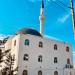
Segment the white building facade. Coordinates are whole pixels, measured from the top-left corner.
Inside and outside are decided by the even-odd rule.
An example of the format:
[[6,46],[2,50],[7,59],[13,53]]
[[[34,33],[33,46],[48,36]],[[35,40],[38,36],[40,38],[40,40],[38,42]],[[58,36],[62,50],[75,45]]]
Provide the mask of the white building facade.
[[[21,34],[23,33],[15,35],[12,39],[9,39],[5,45],[6,51],[7,49],[11,49],[12,56],[13,55],[15,55],[15,59],[16,59],[14,67],[15,69],[18,65],[18,71],[17,75],[75,75],[75,73],[73,67],[73,63],[72,50],[72,46],[69,44],[63,43],[65,42],[60,42],[44,38],[45,37],[39,36],[28,34]],[[22,29],[25,30],[27,29]],[[30,31],[29,29],[28,31]]]

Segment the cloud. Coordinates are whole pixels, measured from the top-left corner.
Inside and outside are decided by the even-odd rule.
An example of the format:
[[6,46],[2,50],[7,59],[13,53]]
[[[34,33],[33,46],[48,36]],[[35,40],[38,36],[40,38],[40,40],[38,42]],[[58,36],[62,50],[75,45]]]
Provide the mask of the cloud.
[[[57,23],[58,22],[64,23],[66,20],[67,22],[67,20],[70,16],[71,15],[71,11],[69,11],[69,13],[62,16],[57,19]],[[74,7],[75,9],[75,4]],[[53,0],[55,1],[57,0]]]
[[45,35],[43,36],[48,38],[57,40],[57,38],[47,35]]
[[73,55],[75,56],[75,51],[73,51]]
[[0,34],[0,40],[2,40],[7,37],[11,36],[13,35],[8,35]]
[[65,23],[64,22],[66,21],[68,21],[66,20],[70,17],[70,13],[69,13],[65,15],[63,15],[63,16],[58,18],[57,22]]
[[7,35],[0,34],[0,40],[4,39],[6,36]]
[[64,41],[58,38],[47,35],[44,35],[44,37],[54,40],[63,42]]

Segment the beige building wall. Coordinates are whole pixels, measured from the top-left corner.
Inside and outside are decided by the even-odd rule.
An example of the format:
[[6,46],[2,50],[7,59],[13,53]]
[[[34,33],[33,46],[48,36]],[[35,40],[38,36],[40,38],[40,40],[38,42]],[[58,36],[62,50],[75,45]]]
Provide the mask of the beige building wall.
[[[67,63],[67,58],[71,59],[70,60],[70,64],[73,65],[72,52],[72,46],[69,44],[68,44],[61,42],[48,39],[45,39],[47,38],[32,35],[28,35],[27,33],[27,35],[22,34],[16,35],[12,38],[11,44],[9,43],[11,45],[7,45],[11,47],[11,52],[14,56],[15,53],[15,61],[16,59],[14,67],[15,69],[18,65],[18,75],[22,75],[23,70],[28,70],[28,75],[37,75],[38,71],[41,70],[42,70],[43,74],[44,75],[54,75],[54,71],[58,71],[59,75],[64,75],[62,74],[66,75],[66,72],[68,71],[64,70],[68,68],[65,68],[65,66]],[[23,60],[24,54],[28,54],[29,55],[29,59],[30,60],[26,61]],[[29,39],[30,43],[30,44],[31,45],[27,46],[24,44],[25,43],[25,39]],[[42,55],[43,59],[42,58],[42,62],[38,62],[38,56],[41,55]],[[43,47],[41,48],[39,47],[39,43],[40,41],[43,42]],[[58,59],[58,63],[54,63],[54,57],[57,57]],[[57,44],[57,50],[54,50],[54,44]],[[66,52],[66,47],[68,46],[69,48],[69,52]],[[14,47],[14,43],[16,39],[16,44]],[[68,70],[71,71],[69,70],[74,70],[69,68]],[[5,48],[7,48],[6,46]]]

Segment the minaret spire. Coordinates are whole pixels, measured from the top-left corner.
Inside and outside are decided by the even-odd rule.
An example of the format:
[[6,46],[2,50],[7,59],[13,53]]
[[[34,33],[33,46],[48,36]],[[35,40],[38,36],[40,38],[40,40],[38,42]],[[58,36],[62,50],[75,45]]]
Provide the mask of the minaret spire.
[[41,6],[39,19],[40,21],[40,32],[43,36],[44,30],[44,17],[45,19],[44,14],[44,0],[42,0],[42,5]]
[[42,0],[42,8],[44,8],[44,0]]

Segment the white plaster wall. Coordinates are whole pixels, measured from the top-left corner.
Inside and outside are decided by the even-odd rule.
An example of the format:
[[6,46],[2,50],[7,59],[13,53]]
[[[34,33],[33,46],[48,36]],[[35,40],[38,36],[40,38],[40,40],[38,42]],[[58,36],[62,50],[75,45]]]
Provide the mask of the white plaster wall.
[[[25,35],[21,34],[20,36],[20,40],[19,55],[19,59],[18,57],[19,60],[18,61],[19,65],[18,63],[19,68],[18,72],[19,71],[18,75],[21,75],[23,71],[23,70],[28,69],[28,71],[31,71],[32,73],[36,71],[38,69],[39,71],[40,67],[44,69],[45,69],[46,73],[47,72],[47,70],[52,71],[52,68],[54,70],[59,69],[59,70],[64,68],[67,62],[67,58],[70,58],[71,61],[72,59],[71,63],[73,66],[72,54],[72,50],[71,45],[70,45],[60,42],[52,40],[45,39],[37,36],[29,35]],[[29,54],[29,60],[28,61],[24,61],[23,58],[23,57],[25,53]],[[30,45],[29,46],[25,46],[24,43],[25,39],[29,39],[30,41]],[[43,62],[42,63],[38,62],[38,56],[41,55],[43,56]],[[39,48],[38,45],[40,40],[41,41],[43,42],[43,48]],[[58,57],[58,63],[56,64],[54,64],[54,57]],[[54,44],[57,44],[58,45],[58,49],[56,52],[54,49]],[[70,48],[70,52],[66,52],[66,46],[69,46]],[[31,75],[30,73],[29,75]]]
[[[43,74],[44,75],[54,75],[54,71],[58,71],[59,75],[63,75],[63,72],[64,74],[65,75],[66,75],[66,70],[65,73],[64,72],[64,68],[67,62],[67,58],[70,58],[72,66],[73,64],[72,53],[72,49],[71,45],[65,43],[52,40],[36,36],[32,35],[28,35],[18,34],[20,35],[15,35],[11,40],[7,41],[7,43],[5,45],[5,49],[11,49],[11,53],[12,55],[15,54],[15,61],[16,59],[14,67],[15,69],[18,65],[18,75],[22,75],[23,70],[26,70],[24,69],[28,70],[28,75],[37,75],[38,71],[41,70],[42,70]],[[29,54],[29,59],[28,61],[24,61],[23,58],[23,57],[25,53]],[[25,39],[29,39],[30,40],[30,44],[31,45],[27,46],[24,45]],[[38,62],[38,56],[41,55],[43,56],[43,60],[41,64],[41,62]],[[39,48],[38,46],[40,41],[44,42],[43,43],[43,48]],[[57,57],[58,59],[58,63],[56,64],[54,64],[54,57]],[[69,46],[70,47],[70,51],[68,52],[66,52],[66,46]],[[54,50],[54,44],[57,44],[58,48],[58,50]],[[14,46],[14,42],[16,39],[16,46]]]
[[10,37],[4,45],[5,46],[5,50],[7,50],[11,49],[12,42],[12,38],[14,37]]
[[64,71],[64,75],[75,75],[75,69],[65,69]]
[[[12,45],[11,50],[11,54],[14,55],[15,55],[15,60],[13,68],[14,70],[17,66],[18,68],[18,63],[19,57],[18,59],[19,48],[20,42],[19,44],[20,36],[21,35],[17,35],[13,37],[15,38],[12,39],[12,42],[11,47]],[[16,46],[14,46],[14,42],[16,39]]]

